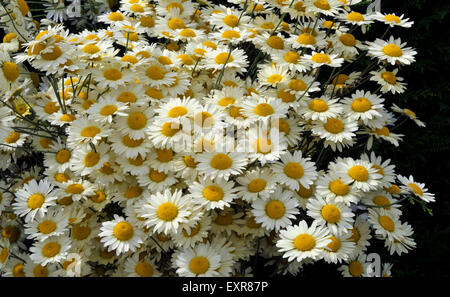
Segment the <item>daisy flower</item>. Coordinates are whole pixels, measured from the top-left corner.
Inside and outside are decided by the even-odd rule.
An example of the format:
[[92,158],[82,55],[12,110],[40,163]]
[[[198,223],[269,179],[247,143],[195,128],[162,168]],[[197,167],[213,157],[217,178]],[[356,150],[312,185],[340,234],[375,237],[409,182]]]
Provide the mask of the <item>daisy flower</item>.
[[205,153],[198,154],[195,159],[199,163],[197,166],[199,173],[211,178],[223,178],[227,181],[231,175],[235,175],[240,174],[246,165],[247,164],[247,160],[246,156],[240,153],[236,152],[223,153],[219,152],[214,153],[212,152],[203,152]]
[[273,174],[271,170],[267,168],[260,169],[255,169],[247,172],[243,175],[237,177],[236,180],[241,186],[236,187],[237,195],[247,202],[251,203],[260,198],[264,199],[268,199],[271,194],[275,191],[276,182]]
[[66,256],[71,246],[69,238],[64,236],[52,236],[43,241],[36,242],[30,249],[31,254],[30,258],[36,263],[40,264],[44,266],[50,263],[58,263],[62,261]]
[[199,244],[192,248],[190,247],[183,249],[180,253],[176,254],[176,258],[174,260],[175,267],[178,269],[176,271],[179,276],[190,277],[194,277],[198,276],[205,277],[219,276],[221,274],[216,270],[220,267],[221,257],[216,251],[210,244]]
[[325,122],[330,118],[334,118],[340,115],[343,110],[343,106],[338,101],[338,99],[331,99],[326,96],[319,98],[313,98],[305,100],[302,100],[300,104],[299,113],[303,115],[306,120],[314,120],[312,121],[319,120]]
[[325,262],[330,263],[340,263],[347,260],[353,253],[355,249],[355,243],[349,240],[352,234],[350,233],[344,233],[340,235],[333,235],[328,238],[332,241],[324,248],[323,254],[324,253],[323,257]]
[[342,13],[338,18],[347,24],[348,24],[360,26],[363,28],[363,33],[365,33],[365,26],[369,24],[373,23],[373,21],[371,17],[355,11],[350,11]]
[[265,85],[274,87],[280,84],[282,84],[290,80],[290,78],[288,72],[288,68],[283,66],[277,65],[263,65],[260,70],[258,74],[258,80],[261,85],[262,86],[266,86]]
[[233,189],[234,185],[234,182],[227,181],[220,179],[211,180],[207,178],[200,178],[199,182],[195,182],[189,186],[189,192],[191,193],[192,201],[193,203],[201,205],[207,210],[216,208],[220,209],[224,209],[224,207],[229,207],[231,202],[236,198],[235,189]]
[[406,28],[410,28],[414,23],[414,21],[409,21],[409,18],[404,18],[404,15],[399,16],[395,15],[395,13],[384,14],[380,12],[376,11],[375,13],[371,15],[371,19],[379,21],[384,23],[390,26],[391,27],[398,26]]
[[15,193],[16,198],[16,202],[12,206],[16,214],[21,217],[25,217],[25,222],[27,223],[34,220],[35,216],[39,213],[40,216],[44,216],[47,212],[48,207],[55,205],[55,201],[57,198],[54,194],[53,190],[53,186],[45,179],[38,182],[35,180],[31,180]]
[[348,183],[352,183],[355,188],[359,189],[364,192],[366,192],[378,189],[381,185],[380,182],[382,175],[378,174],[378,169],[372,167],[372,165],[370,162],[361,160],[356,160],[349,158],[338,164],[337,173],[341,175],[343,182]]
[[415,61],[414,56],[418,53],[410,47],[405,47],[406,43],[401,43],[401,38],[395,39],[392,35],[387,42],[381,39],[377,39],[373,42],[367,42],[367,48],[369,56],[377,58],[381,61],[385,61],[392,65],[398,63],[401,65],[408,65]]
[[306,6],[306,12],[309,13],[309,12],[318,14],[322,14],[328,16],[334,16],[341,12],[342,8],[340,7],[343,5],[342,1],[334,0],[309,0],[304,4],[308,4]]
[[349,238],[349,240],[355,243],[355,253],[366,251],[368,246],[370,245],[369,241],[372,237],[370,234],[370,224],[367,220],[363,220],[361,215],[357,216],[353,225],[351,229],[348,230],[351,235]]
[[111,123],[113,119],[113,116],[126,116],[126,113],[123,111],[127,109],[127,107],[125,104],[117,101],[111,98],[102,99],[95,103],[88,109],[87,113],[89,114],[88,118],[100,122],[106,122]]
[[407,108],[403,108],[403,109],[394,104],[392,106],[392,110],[403,115],[408,117],[412,120],[420,127],[424,127],[426,126],[424,122],[420,121],[417,117],[416,113],[411,110]]
[[361,253],[353,255],[349,260],[348,258],[347,264],[342,265],[338,269],[342,274],[343,277],[363,277],[367,276],[368,271],[369,267],[368,263],[366,261],[366,255],[362,253]]
[[294,34],[293,34],[289,37],[287,41],[291,44],[293,48],[298,49],[312,49],[312,50],[324,48],[328,45],[325,39],[325,34],[321,32],[316,31],[312,32],[312,30],[310,31],[304,32],[298,35]]
[[176,234],[179,230],[180,224],[187,222],[187,218],[191,212],[191,199],[183,195],[181,191],[174,191],[172,195],[171,190],[167,189],[163,193],[159,192],[150,196],[149,204],[143,206],[143,210],[139,217],[145,218],[145,226],[148,228],[153,228],[154,232],[161,232],[167,235],[172,233]]
[[406,88],[406,83],[403,82],[404,78],[397,76],[398,70],[397,68],[392,71],[388,71],[384,68],[377,71],[371,71],[370,73],[371,75],[370,80],[378,83],[381,87],[380,92],[385,93],[390,92],[394,94],[399,93],[403,93]]
[[302,158],[302,153],[299,149],[292,154],[288,153],[281,155],[281,161],[271,166],[271,168],[275,175],[275,179],[280,183],[286,185],[289,189],[297,191],[299,188],[299,184],[300,184],[307,188],[312,184],[317,177],[316,167],[314,162],[310,162],[310,158]]
[[129,277],[157,277],[162,275],[157,269],[158,268],[154,261],[148,257],[143,257],[145,258],[140,257],[140,254],[136,252],[132,257],[127,258],[125,265],[125,271]]
[[197,100],[189,98],[182,99],[176,98],[168,98],[166,102],[160,104],[160,105],[155,111],[159,120],[164,121],[174,121],[181,120],[187,118],[192,118],[196,112],[201,111],[202,107]]
[[397,176],[398,180],[403,184],[399,187],[403,190],[413,194],[418,197],[422,200],[428,203],[429,202],[434,202],[435,200],[434,194],[428,192],[428,189],[426,188],[424,183],[419,183],[414,181],[414,179],[412,175],[409,176],[409,178],[399,175]]
[[394,214],[382,208],[374,210],[376,209],[369,208],[368,213],[368,220],[375,232],[375,234],[379,236],[384,239],[386,238],[392,241],[401,239],[401,229],[397,229],[401,224],[397,216]]
[[297,214],[299,214],[298,203],[296,199],[292,197],[292,191],[283,191],[279,186],[268,199],[261,199],[255,200],[252,204],[252,212],[257,223],[261,223],[264,228],[278,232],[279,229],[284,228],[292,224],[291,220],[294,219]]
[[308,215],[315,219],[320,226],[324,225],[334,234],[342,234],[347,232],[347,229],[351,228],[353,221],[354,213],[352,213],[351,209],[343,203],[336,202],[332,199],[324,199],[320,197],[316,197],[316,199],[310,199],[306,206]]
[[375,117],[380,117],[382,116],[379,110],[383,108],[382,102],[383,104],[384,99],[380,98],[376,95],[369,92],[365,92],[362,90],[358,90],[350,97],[344,98],[342,102],[344,108],[344,112],[348,114],[349,119],[354,120],[361,120],[365,125],[370,120]]
[[272,35],[268,32],[264,32],[261,34],[257,35],[254,39],[255,46],[256,46],[261,49],[261,51],[268,54],[272,56],[275,56],[281,53],[287,46],[287,44],[285,44],[284,37],[281,33],[279,33]]
[[290,262],[296,259],[298,263],[305,259],[317,260],[323,257],[323,250],[330,242],[328,229],[318,226],[316,221],[312,222],[311,226],[308,227],[306,221],[302,220],[299,225],[289,226],[285,230],[281,230],[279,234],[280,238],[276,243],[279,252],[283,253],[282,257],[287,259]]
[[58,210],[52,209],[45,215],[41,217],[36,217],[33,221],[29,222],[25,225],[24,233],[29,234],[27,238],[32,239],[36,238],[39,241],[43,241],[52,236],[56,236],[64,234],[67,230],[68,222],[68,215]]
[[103,165],[104,163],[109,161],[109,153],[110,147],[106,143],[102,143],[94,149],[82,147],[75,151],[71,160],[71,165],[70,169],[75,173],[81,176],[85,176],[90,174],[95,170],[99,170]]
[[318,197],[322,197],[329,200],[333,200],[339,203],[344,203],[348,206],[353,203],[356,204],[359,202],[361,196],[360,191],[351,185],[344,183],[338,174],[334,171],[330,171],[329,173],[322,176],[318,178],[316,185],[317,185],[316,189]]
[[288,112],[288,105],[272,97],[254,95],[243,102],[242,105],[244,115],[251,121],[266,121],[272,118],[285,118]]
[[119,118],[115,126],[123,135],[127,135],[134,140],[141,139],[147,136],[147,130],[151,122],[153,111],[151,108],[148,108],[136,106],[131,106],[127,111],[127,115]]
[[322,65],[326,65],[330,67],[339,67],[343,64],[344,60],[343,58],[338,58],[338,54],[327,54],[322,51],[320,52],[313,51],[311,54],[308,54],[304,55],[305,60],[309,62],[312,67],[315,68],[321,67]]
[[143,242],[142,238],[144,237],[143,232],[128,222],[122,217],[115,214],[113,220],[109,221],[103,222],[98,235],[101,239],[101,243],[108,248],[108,252],[115,250],[117,256],[123,253],[127,253],[129,251],[134,252]]
[[234,69],[239,72],[245,72],[248,65],[247,57],[244,51],[240,49],[235,48],[230,51],[225,48],[218,48],[210,52],[205,52],[205,67],[209,69],[221,70],[225,66],[229,69]]
[[67,145],[77,147],[91,143],[94,145],[97,145],[103,137],[107,137],[112,130],[107,125],[81,117],[74,121],[67,129],[68,136],[67,141]]
[[395,173],[394,171],[395,165],[390,165],[390,159],[388,159],[383,162],[381,156],[378,156],[378,158],[372,150],[370,157],[366,154],[362,154],[361,156],[361,160],[366,161],[372,163],[372,168],[376,168],[378,174],[382,175],[380,182],[383,187],[387,187],[394,183],[395,179]]

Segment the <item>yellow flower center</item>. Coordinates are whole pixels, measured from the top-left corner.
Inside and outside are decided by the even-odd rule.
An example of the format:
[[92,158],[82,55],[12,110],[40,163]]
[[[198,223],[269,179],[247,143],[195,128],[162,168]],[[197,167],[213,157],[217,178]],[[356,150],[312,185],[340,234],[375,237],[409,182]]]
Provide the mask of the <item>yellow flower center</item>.
[[352,47],[356,45],[356,41],[355,36],[349,33],[343,33],[339,38],[340,41],[346,46]]
[[173,153],[172,149],[157,149],[156,151],[157,155],[157,159],[161,162],[168,162],[172,160],[173,158]]
[[95,152],[90,152],[86,154],[84,158],[84,165],[87,167],[92,167],[96,165],[99,161],[100,159],[100,154]]
[[342,121],[338,119],[334,118],[331,118],[327,120],[328,121],[324,124],[324,128],[329,132],[335,134],[341,133],[344,129],[344,125]]
[[[223,53],[219,53],[215,58],[215,63],[218,64],[225,64],[226,62],[228,63],[230,62],[230,63],[234,61],[234,59],[232,55],[227,52],[221,52]],[[228,58],[228,62],[227,61],[227,60]]]
[[122,241],[126,241],[130,240],[133,236],[134,235],[134,231],[133,227],[130,223],[123,221],[116,224],[113,229],[113,234],[118,240]]
[[239,21],[238,17],[234,15],[227,15],[223,20],[223,21],[227,26],[232,27],[236,27],[238,25]]
[[294,51],[288,51],[283,57],[284,60],[289,63],[296,64],[299,60],[301,55]]
[[3,37],[3,43],[9,43],[18,36],[14,33],[12,32],[7,34]]
[[143,143],[144,139],[138,139],[136,140],[129,137],[129,135],[126,135],[122,137],[122,143],[126,146],[132,148],[138,147],[139,146]]
[[137,98],[135,94],[131,92],[123,92],[117,97],[117,101],[124,103],[133,103],[137,101]]
[[155,21],[153,17],[151,16],[141,16],[139,20],[141,25],[144,27],[149,28],[153,27],[155,25]]
[[140,276],[141,277],[152,277],[153,273],[153,267],[148,263],[144,262],[140,262],[136,265],[135,270],[136,274]]
[[381,74],[381,76],[383,79],[383,80],[392,85],[395,85],[397,80],[395,75],[391,72],[387,71]]
[[59,253],[61,249],[61,245],[59,243],[55,242],[50,242],[46,244],[45,244],[42,249],[42,255],[47,258],[51,258],[55,256]]
[[69,180],[69,176],[63,173],[58,173],[54,175],[55,180],[60,183],[65,182]]
[[294,79],[290,81],[288,86],[291,90],[298,91],[302,91],[306,90],[307,86],[305,82],[302,80],[298,79]]
[[124,19],[123,15],[121,13],[117,12],[112,12],[108,17],[109,20],[114,21],[123,21]]
[[388,136],[390,135],[390,133],[389,129],[385,126],[384,127],[377,129],[375,129],[375,132],[377,135]]
[[390,232],[393,232],[395,229],[395,224],[393,220],[388,216],[380,216],[378,220],[380,225],[386,230]]
[[178,106],[171,109],[170,109],[168,113],[169,117],[174,118],[180,117],[186,115],[188,112],[187,108],[183,106]]
[[175,17],[171,19],[170,20],[168,23],[169,28],[173,30],[186,28],[183,20],[179,18]]
[[308,251],[312,250],[315,247],[316,243],[315,238],[312,236],[308,234],[304,233],[297,236],[294,240],[294,247],[299,251],[305,252]]
[[219,187],[214,185],[210,185],[210,186],[205,187],[203,191],[202,192],[203,197],[208,200],[211,201],[219,201],[223,199],[224,194],[223,190]]
[[402,21],[401,20],[399,17],[392,14],[389,14],[384,17],[387,22],[394,22],[398,24]]
[[0,252],[0,263],[4,264],[6,261],[9,255],[9,252],[7,248],[2,248],[2,250]]
[[304,168],[297,162],[290,162],[284,166],[284,173],[289,177],[293,179],[300,179],[304,174]]
[[329,223],[333,224],[339,221],[341,216],[341,214],[339,208],[334,205],[330,204],[326,204],[321,210],[321,214],[324,220],[328,222]]
[[85,53],[90,54],[94,54],[100,51],[100,49],[97,45],[93,44],[88,44],[84,46],[82,50]]
[[20,263],[14,266],[12,271],[15,278],[16,277],[25,277],[24,264]]
[[196,168],[198,163],[199,162],[196,162],[194,158],[191,156],[184,156],[183,160],[186,165],[187,166],[191,168]]
[[57,226],[55,222],[50,220],[45,220],[38,224],[38,229],[40,233],[45,234],[49,234],[56,230]]
[[163,68],[159,66],[151,66],[147,68],[146,73],[146,74],[150,79],[155,80],[160,80],[164,78],[165,76],[165,72]]
[[365,112],[371,109],[372,104],[371,103],[367,98],[363,97],[359,97],[359,98],[354,99],[351,106],[353,111],[358,112]]
[[347,16],[347,20],[351,21],[358,22],[364,21],[364,17],[361,13],[355,12],[350,12]]
[[6,138],[3,140],[7,143],[13,143],[17,142],[20,138],[21,133],[17,132],[14,131],[10,133],[7,138]]
[[321,99],[313,99],[309,104],[309,109],[310,109],[316,112],[322,112],[327,111],[329,107],[328,106],[327,102]]
[[274,74],[270,75],[267,79],[267,83],[268,82],[272,84],[275,84],[280,82],[283,78],[283,76],[279,74]]
[[305,12],[306,6],[305,8],[304,1],[299,1],[294,4],[294,9],[299,12]]
[[383,51],[385,54],[391,57],[398,57],[402,56],[403,53],[401,48],[398,45],[394,44],[389,44],[385,46],[384,45]]
[[71,184],[66,188],[66,192],[72,194],[80,194],[84,191],[84,187],[80,184]]
[[369,177],[369,173],[367,169],[363,166],[359,165],[356,165],[351,168],[348,171],[349,176],[353,179],[360,182],[367,181]]
[[341,246],[341,243],[339,239],[334,236],[332,236],[328,238],[332,240],[331,241],[327,246],[327,248],[333,252],[337,252]]
[[421,188],[417,185],[413,183],[409,183],[408,186],[412,189],[414,193],[420,196],[423,196],[423,192]]
[[265,188],[267,184],[267,182],[263,179],[257,178],[253,180],[248,184],[248,190],[253,193],[257,193],[263,191]]
[[221,226],[228,225],[232,224],[232,218],[231,214],[226,213],[224,214],[219,214],[215,220],[215,223],[218,225],[223,225]]
[[161,132],[164,136],[169,137],[171,137],[181,130],[181,127],[180,127],[175,124],[170,122],[167,122],[162,125]]
[[6,79],[11,82],[15,82],[16,80],[19,76],[19,69],[18,65],[13,62],[4,62],[2,66],[3,73]]
[[44,111],[48,114],[52,114],[58,111],[60,107],[55,103],[57,102],[51,102],[47,103],[44,107]]
[[45,200],[45,198],[42,194],[36,193],[32,195],[31,195],[28,200],[27,203],[28,207],[33,210],[41,207],[43,204]]
[[134,4],[130,6],[130,10],[135,13],[142,13],[144,12],[144,8],[140,5],[138,4]]
[[160,172],[156,170],[151,169],[149,174],[149,178],[154,182],[158,183],[163,181],[165,180],[167,176],[164,172]]
[[124,195],[127,199],[131,199],[139,197],[143,192],[143,189],[141,187],[137,186],[131,186],[127,188],[124,194]]
[[274,109],[273,108],[270,104],[264,103],[260,103],[254,108],[254,112],[258,115],[263,117],[268,116],[274,113]]
[[357,261],[353,261],[349,263],[349,273],[354,277],[358,277],[362,275],[363,271],[363,267],[361,263]]
[[146,95],[155,99],[159,100],[163,98],[163,95],[161,91],[157,89],[151,87],[147,89],[145,93]]
[[122,77],[122,73],[118,70],[114,68],[111,68],[104,71],[103,70],[103,75],[107,80],[116,81],[121,79]]
[[169,202],[167,202],[160,205],[157,210],[157,214],[159,218],[160,219],[164,221],[171,221],[176,218],[178,214],[178,210],[177,206],[173,203]]
[[197,256],[193,258],[192,258],[189,264],[189,267],[192,272],[197,275],[203,274],[208,271],[210,264],[208,259],[202,256]]
[[130,114],[127,121],[129,127],[134,130],[139,130],[145,127],[147,123],[147,119],[145,115],[143,113],[139,112],[135,112],[131,114]]
[[222,37],[226,39],[240,38],[241,35],[237,31],[233,30],[227,30],[222,33]]
[[398,194],[402,191],[400,189],[397,185],[393,185],[388,188],[385,188],[386,191],[391,194]]
[[91,228],[87,226],[84,226],[79,224],[75,224],[72,229],[71,233],[72,237],[76,239],[77,240],[83,240],[87,238],[91,233]]
[[51,50],[52,51],[45,52],[47,53],[42,53],[41,55],[43,59],[49,61],[53,61],[57,59],[62,55],[62,51],[58,46],[54,45]]
[[219,170],[225,170],[231,167],[232,165],[232,159],[227,155],[223,153],[218,153],[212,158],[210,164],[212,168]]
[[361,237],[360,233],[357,228],[352,228],[351,230],[352,234],[350,238],[349,239],[350,241],[354,241],[352,242],[358,243],[358,242]]
[[269,45],[272,48],[282,50],[280,49],[284,49],[284,42],[282,38],[278,36],[274,35],[269,37],[266,42],[268,46]]
[[270,139],[266,138],[259,138],[255,141],[254,145],[254,149],[259,153],[262,154],[266,154],[271,152],[272,147]]
[[312,195],[313,192],[312,187],[308,188],[306,188],[300,184],[299,185],[299,190],[295,192],[304,199],[309,199]]
[[35,277],[48,277],[49,272],[47,268],[47,267],[42,266],[40,265],[36,265],[34,269],[33,268],[33,273]]
[[297,39],[297,42],[303,45],[315,45],[316,43],[316,39],[312,34],[308,33],[303,33],[299,35]]
[[88,197],[95,203],[101,203],[106,200],[106,196],[104,192],[102,191],[98,191],[94,192],[96,193],[95,195]]
[[279,219],[284,216],[285,212],[285,207],[283,203],[277,200],[273,200],[266,204],[265,211],[268,217],[272,219]]
[[313,3],[316,7],[321,9],[323,10],[327,10],[331,9],[331,7],[327,0],[318,0]]
[[[375,205],[380,206],[385,206],[390,204],[390,203],[389,199],[385,196],[379,195],[380,196],[375,196],[372,200]],[[389,209],[389,207],[384,207],[387,209]]]
[[327,54],[323,53],[317,53],[313,55],[311,59],[312,59],[313,62],[320,63],[330,63],[331,61],[330,57]]
[[349,186],[347,185],[342,181],[338,179],[333,181],[329,184],[329,190],[333,193],[339,196],[344,196],[348,194],[349,192]]

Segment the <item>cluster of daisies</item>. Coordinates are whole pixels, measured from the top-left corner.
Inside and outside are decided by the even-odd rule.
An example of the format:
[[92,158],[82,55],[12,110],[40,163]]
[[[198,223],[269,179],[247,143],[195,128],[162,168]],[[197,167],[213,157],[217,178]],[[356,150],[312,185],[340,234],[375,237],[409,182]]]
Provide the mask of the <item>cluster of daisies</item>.
[[[396,173],[392,161],[374,151],[383,141],[398,147],[403,135],[393,132],[399,125],[395,113],[425,127],[413,111],[388,103],[389,95],[405,92],[406,84],[399,75],[405,66],[414,62],[415,51],[387,32],[412,25],[403,15],[362,12],[360,0],[230,0],[218,5],[208,1],[179,0],[45,1],[47,17],[36,21],[26,0],[1,1],[0,24],[5,32],[0,53],[0,269],[2,276],[254,276],[257,257],[274,274],[298,274],[305,266],[322,261],[336,266],[343,276],[373,276],[374,267],[367,260],[370,248],[373,241],[383,241],[388,255],[400,255],[415,247],[412,227],[402,219],[402,202],[412,200],[425,204],[436,199],[421,183]],[[84,16],[93,22],[79,31],[55,22],[72,22],[70,10],[97,9]],[[379,40],[363,41],[368,26],[386,30]],[[383,259],[382,276],[391,276],[391,265]],[[357,62],[365,59],[370,60],[366,69]]]

